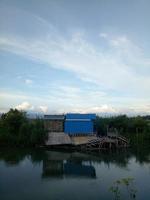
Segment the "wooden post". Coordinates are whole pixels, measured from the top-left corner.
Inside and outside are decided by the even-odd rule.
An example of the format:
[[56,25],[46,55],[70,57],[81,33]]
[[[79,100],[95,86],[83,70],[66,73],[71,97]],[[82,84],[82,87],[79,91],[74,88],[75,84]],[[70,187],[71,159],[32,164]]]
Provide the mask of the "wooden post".
[[111,149],[111,141],[109,144],[109,148]]

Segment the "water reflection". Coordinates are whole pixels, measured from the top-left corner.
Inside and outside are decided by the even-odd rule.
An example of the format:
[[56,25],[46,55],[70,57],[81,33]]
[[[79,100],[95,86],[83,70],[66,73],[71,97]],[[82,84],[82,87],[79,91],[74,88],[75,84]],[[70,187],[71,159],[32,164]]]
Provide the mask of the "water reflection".
[[95,178],[96,176],[96,172],[94,166],[90,165],[85,165],[81,162],[82,163],[77,163],[66,161],[68,162],[64,164],[64,174],[70,176],[78,176],[83,177],[81,176]]
[[24,159],[27,154],[28,153],[22,150],[20,152],[19,150],[14,148],[15,149],[3,148],[5,149],[0,149],[0,160],[4,161],[7,166],[13,166],[17,165]]
[[62,178],[63,176],[63,162],[59,161],[48,160],[44,160],[43,163],[43,172],[42,176],[43,178],[52,177],[58,177]]
[[[149,170],[150,162],[150,153],[149,149],[144,148],[142,149],[130,149],[122,151],[108,151],[96,153],[92,152],[80,153],[82,152],[57,151],[53,151],[41,149],[0,149],[0,189],[1,199],[9,200],[10,199],[24,199],[22,200],[31,199],[39,200],[44,199],[53,199],[58,200],[63,198],[67,200],[74,199],[72,200],[85,199],[91,199],[95,200],[100,199],[106,200],[113,199],[113,194],[116,195],[115,191],[119,192],[123,195],[135,197],[142,200],[149,200],[150,190],[150,168]],[[137,193],[133,193],[126,191],[126,185],[129,186],[129,181],[132,177],[135,181],[135,188],[137,189]],[[109,190],[112,185],[112,192]],[[133,187],[131,187],[131,188],[133,192]],[[128,197],[123,199],[129,199]]]
[[146,163],[150,163],[150,149],[148,148],[137,149],[133,149],[114,151],[107,151],[95,153],[93,152],[88,152],[84,153],[78,152],[71,152],[50,151],[46,151],[42,149],[22,149],[12,148],[14,149],[6,148],[2,148],[4,149],[0,149],[0,161],[4,161],[7,166],[16,166],[22,161],[26,158],[30,159],[31,160],[33,164],[37,164],[43,162],[43,168],[45,169],[53,166],[54,164],[56,169],[61,167],[59,166],[60,164],[62,168],[69,163],[70,165],[83,166],[85,165],[85,161],[90,163],[86,164],[86,166],[92,166],[91,162],[95,161],[99,163],[103,162],[109,166],[109,165],[115,163],[118,167],[122,168],[126,168],[129,164],[129,160],[133,157],[135,157],[137,163],[142,164]]
[[43,160],[43,172],[42,177],[45,178],[55,177],[59,178],[68,177],[81,177],[96,178],[96,172],[94,166],[92,166],[91,162],[85,162],[82,160],[83,154],[79,153],[71,153],[53,152],[48,151],[46,152],[47,156],[47,159]]

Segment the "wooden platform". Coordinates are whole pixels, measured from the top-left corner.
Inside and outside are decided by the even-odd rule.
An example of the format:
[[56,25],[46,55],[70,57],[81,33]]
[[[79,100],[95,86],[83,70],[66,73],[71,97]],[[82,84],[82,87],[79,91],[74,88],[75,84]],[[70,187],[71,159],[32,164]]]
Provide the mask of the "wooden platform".
[[82,149],[96,150],[101,149],[110,149],[115,148],[128,147],[129,145],[129,141],[125,138],[121,136],[116,136],[118,137],[97,137],[94,139],[89,140],[87,143],[78,145],[78,147],[80,147]]
[[62,145],[71,145],[72,143],[71,138],[68,136],[70,135],[68,135],[63,132],[56,132],[58,133],[54,132],[49,132],[48,135],[48,139],[45,144],[47,146]]
[[51,146],[71,145],[76,148],[83,149],[95,150],[98,149],[108,149],[124,147],[128,147],[129,145],[129,141],[124,137],[117,135],[119,136],[111,137],[98,137],[93,135],[89,136],[68,136],[70,135],[63,133],[65,132],[49,132],[48,135],[48,139],[45,144],[45,145],[50,147]]
[[97,137],[93,135],[88,136],[88,135],[84,136],[71,136],[72,144],[77,145],[87,144],[90,140],[94,140],[98,138]]

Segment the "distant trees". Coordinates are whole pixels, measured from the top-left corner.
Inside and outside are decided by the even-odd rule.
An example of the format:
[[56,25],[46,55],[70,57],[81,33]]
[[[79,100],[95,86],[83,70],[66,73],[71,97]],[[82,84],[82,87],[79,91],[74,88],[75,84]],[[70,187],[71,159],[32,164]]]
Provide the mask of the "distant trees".
[[144,117],[139,116],[133,117],[128,117],[125,115],[118,115],[120,116],[106,117],[101,117],[97,116],[96,120],[96,124],[97,130],[99,134],[105,134],[107,133],[107,129],[116,129],[118,132],[123,134],[126,133],[130,132],[131,133],[137,133],[150,132],[150,123],[149,119],[148,119]]
[[130,139],[130,144],[133,146],[140,146],[140,145],[150,146],[150,117],[148,116],[143,116],[145,117],[140,116],[132,117],[128,117],[125,115],[119,115],[121,116],[105,117],[101,117],[97,116],[95,124],[96,124],[98,134],[101,135],[106,135],[108,130],[116,131],[120,134],[125,136]]
[[44,129],[44,124],[42,120],[38,119],[32,120],[32,121],[27,119],[26,114],[25,112],[19,111],[16,109],[10,109],[10,111],[5,114],[2,115],[0,121],[0,143],[6,145],[14,145],[31,146],[35,145],[33,146],[39,145],[44,143],[46,136],[47,135],[45,130]]

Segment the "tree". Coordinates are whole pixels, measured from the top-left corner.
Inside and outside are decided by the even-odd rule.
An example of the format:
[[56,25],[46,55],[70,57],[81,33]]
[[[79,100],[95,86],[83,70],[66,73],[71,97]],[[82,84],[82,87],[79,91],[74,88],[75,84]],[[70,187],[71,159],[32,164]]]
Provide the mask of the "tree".
[[23,146],[36,145],[44,144],[46,136],[46,132],[44,128],[44,124],[43,120],[36,119],[33,121],[27,119],[26,114],[25,112],[19,111],[16,109],[10,109],[10,111],[5,114],[3,114],[0,120],[0,140],[1,144],[14,145],[19,145]]
[[1,136],[0,138],[4,141],[2,142],[11,143],[18,143],[19,141],[19,130],[23,122],[24,124],[27,121],[25,112],[19,111],[16,109],[10,109],[10,111],[5,114],[2,115],[1,120],[1,125],[0,132]]
[[33,123],[33,126],[31,130],[30,140],[32,144],[37,145],[43,144],[46,139],[47,135],[45,130],[44,129],[44,124],[42,120],[38,119]]

